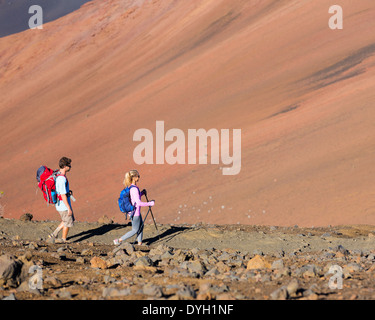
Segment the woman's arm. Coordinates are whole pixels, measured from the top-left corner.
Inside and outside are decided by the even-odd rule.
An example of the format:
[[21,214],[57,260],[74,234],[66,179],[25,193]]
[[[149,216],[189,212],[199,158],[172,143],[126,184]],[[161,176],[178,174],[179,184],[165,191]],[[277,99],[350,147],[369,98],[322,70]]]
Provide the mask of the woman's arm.
[[137,207],[152,206],[154,205],[154,201],[147,202],[143,202],[141,201],[140,196],[139,190],[136,186],[136,188],[131,188],[130,191],[130,195],[132,204],[136,206]]

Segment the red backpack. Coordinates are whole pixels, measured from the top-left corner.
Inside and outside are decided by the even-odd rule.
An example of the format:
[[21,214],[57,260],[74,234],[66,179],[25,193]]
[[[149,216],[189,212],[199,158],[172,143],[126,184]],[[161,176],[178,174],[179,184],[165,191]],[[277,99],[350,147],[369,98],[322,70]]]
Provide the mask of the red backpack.
[[43,193],[44,198],[48,205],[49,204],[56,204],[57,202],[58,197],[56,191],[56,187],[55,182],[57,177],[61,175],[59,171],[59,170],[54,171],[45,166],[41,166],[37,171],[36,177],[38,184],[38,186]]

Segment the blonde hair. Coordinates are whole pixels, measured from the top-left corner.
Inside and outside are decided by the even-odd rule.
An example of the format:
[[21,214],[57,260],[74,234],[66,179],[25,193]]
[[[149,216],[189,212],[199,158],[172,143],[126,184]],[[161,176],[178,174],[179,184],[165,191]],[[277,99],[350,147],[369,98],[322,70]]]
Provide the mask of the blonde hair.
[[130,171],[125,173],[125,178],[123,182],[124,186],[127,187],[131,185],[133,181],[133,178],[138,177],[140,177],[139,172],[136,170],[130,170]]

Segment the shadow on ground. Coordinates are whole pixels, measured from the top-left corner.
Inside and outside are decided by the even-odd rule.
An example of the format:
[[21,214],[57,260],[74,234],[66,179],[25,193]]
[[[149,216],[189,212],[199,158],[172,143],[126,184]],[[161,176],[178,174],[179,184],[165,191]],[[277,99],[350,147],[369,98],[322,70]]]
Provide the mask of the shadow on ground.
[[187,230],[193,229],[189,227],[181,227],[171,226],[171,227],[163,232],[160,235],[158,231],[156,231],[158,234],[155,236],[151,238],[148,238],[144,240],[145,244],[150,245],[153,243],[160,241],[167,242],[171,240],[175,237],[183,233]]
[[81,232],[72,236],[68,237],[68,240],[70,240],[74,242],[79,242],[90,239],[91,238],[97,236],[101,236],[111,231],[125,228],[131,224],[129,223],[127,224],[109,224],[101,225],[100,227]]
[[[68,237],[68,241],[69,240],[75,243],[85,241],[83,240],[88,240],[93,237],[102,236],[110,232],[117,230],[124,229],[127,227],[131,226],[131,222],[125,224],[107,224],[99,226],[99,227],[84,231]],[[175,237],[193,228],[189,227],[172,226],[165,230],[161,234],[159,230],[155,230],[156,234],[155,236],[149,238],[145,238],[143,241],[145,245],[150,245],[157,242],[162,241],[166,243],[171,240]],[[130,242],[136,241],[137,235],[136,235],[129,239]]]

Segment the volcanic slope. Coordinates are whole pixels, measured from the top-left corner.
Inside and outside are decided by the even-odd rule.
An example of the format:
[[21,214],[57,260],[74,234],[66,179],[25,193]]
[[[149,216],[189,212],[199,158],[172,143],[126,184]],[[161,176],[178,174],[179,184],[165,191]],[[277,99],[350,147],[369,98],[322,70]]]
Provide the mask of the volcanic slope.
[[[36,194],[35,172],[41,164],[56,168],[60,156],[73,158],[69,181],[77,201],[73,204],[77,220],[95,221],[104,214],[119,220],[123,219],[117,207],[117,200],[125,171],[136,167],[141,173],[140,187],[148,190],[149,199],[157,199],[153,213],[160,223],[193,223],[200,221],[209,223],[317,226],[347,224],[375,224],[375,201],[373,183],[375,179],[374,159],[375,37],[375,4],[373,0],[341,1],[344,12],[344,29],[331,31],[328,24],[330,17],[328,1],[270,0],[259,1],[223,0],[104,1],[94,0],[66,16],[44,25],[43,30],[29,30],[0,39],[0,187],[4,194],[1,203],[5,217],[18,218],[23,212],[31,212],[37,220],[57,218],[54,208],[45,204],[40,193]],[[187,135],[189,129],[241,129],[241,172],[232,176],[223,175],[222,168],[230,166],[221,161],[217,164],[211,164],[210,138],[208,142],[208,164],[135,164],[132,151],[142,142],[133,141],[133,133],[140,128],[150,129],[155,140],[156,121],[164,121],[165,131],[176,127]],[[155,163],[156,141],[153,153]]]

